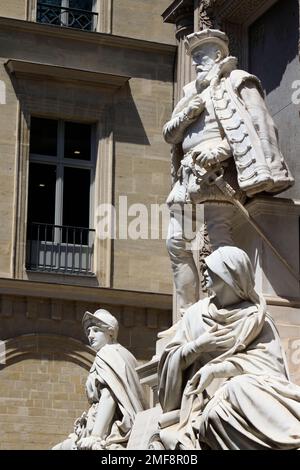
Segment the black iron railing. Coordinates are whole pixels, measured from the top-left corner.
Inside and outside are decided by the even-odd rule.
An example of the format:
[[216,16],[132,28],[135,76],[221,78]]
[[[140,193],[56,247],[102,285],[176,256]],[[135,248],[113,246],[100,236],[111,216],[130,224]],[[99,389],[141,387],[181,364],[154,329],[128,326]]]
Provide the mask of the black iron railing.
[[33,271],[40,271],[70,274],[89,275],[93,274],[93,258],[95,230],[81,227],[65,226],[33,222],[28,224],[27,246],[26,269]]
[[37,22],[42,23],[57,25],[89,31],[96,31],[97,27],[98,13],[86,10],[77,9],[51,5],[45,2],[38,2],[37,7]]

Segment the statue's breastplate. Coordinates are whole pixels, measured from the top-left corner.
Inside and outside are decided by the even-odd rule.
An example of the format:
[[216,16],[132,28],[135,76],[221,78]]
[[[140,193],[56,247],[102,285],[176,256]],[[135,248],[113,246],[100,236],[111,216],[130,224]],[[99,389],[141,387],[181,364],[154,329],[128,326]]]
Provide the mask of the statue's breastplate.
[[197,120],[192,123],[187,129],[185,133],[182,145],[184,153],[185,153],[193,149],[200,144],[205,142],[205,146],[209,147],[210,140],[213,148],[217,144],[217,140],[222,141],[222,136],[215,113],[212,101],[210,95],[210,90],[208,86],[201,94],[201,96],[205,103],[205,108]]

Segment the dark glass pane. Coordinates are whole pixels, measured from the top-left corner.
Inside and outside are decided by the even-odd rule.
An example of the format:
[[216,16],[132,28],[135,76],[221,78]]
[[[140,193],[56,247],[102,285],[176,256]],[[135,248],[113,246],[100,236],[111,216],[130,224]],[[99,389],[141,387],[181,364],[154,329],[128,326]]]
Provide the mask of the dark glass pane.
[[[32,240],[52,240],[52,228],[42,224],[54,224],[55,218],[55,199],[56,177],[56,167],[57,166],[37,163],[30,163],[29,172],[29,183],[28,206],[28,238]],[[41,224],[40,227],[37,223]]]
[[38,0],[37,7],[37,22],[49,24],[60,25],[61,23],[61,0]]
[[38,0],[38,5],[40,4],[44,4],[57,6],[61,6],[62,0]]
[[[64,167],[64,180],[63,203],[63,225],[66,226],[89,228],[89,212],[90,190],[90,170],[84,169]],[[63,241],[68,241],[68,243],[72,243],[87,244],[87,240],[88,230],[70,230],[69,228],[68,233],[64,229],[63,237]]]
[[92,0],[70,0],[69,5],[70,9],[68,11],[68,26],[71,27],[89,31],[94,30],[94,16],[91,12],[92,12],[93,3]]
[[53,156],[57,155],[57,120],[31,117],[30,136],[30,153],[45,155]]
[[93,0],[70,0],[69,5],[70,9],[68,11],[68,25],[72,28],[84,29],[85,30],[90,31],[94,29],[94,16],[92,12],[93,6]]
[[69,0],[69,8],[81,9],[82,10],[92,11],[93,7],[93,0]]
[[87,124],[76,123],[72,122],[65,122],[64,158],[70,158],[84,160],[91,160],[91,126]]

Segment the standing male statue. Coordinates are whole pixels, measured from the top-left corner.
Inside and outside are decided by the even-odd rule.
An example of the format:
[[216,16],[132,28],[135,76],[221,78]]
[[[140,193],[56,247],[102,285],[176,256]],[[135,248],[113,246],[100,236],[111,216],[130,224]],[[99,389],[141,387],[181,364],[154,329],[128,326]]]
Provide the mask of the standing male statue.
[[163,131],[164,137],[167,142],[174,145],[173,152],[181,154],[182,158],[175,172],[178,178],[167,200],[171,211],[171,219],[167,243],[180,307],[183,312],[198,300],[199,292],[199,277],[191,250],[188,245],[191,240],[184,232],[182,213],[187,203],[193,204],[206,203],[209,235],[213,248],[232,244],[229,217],[233,207],[229,197],[223,193],[215,182],[216,178],[226,183],[229,188],[234,190],[235,197],[241,202],[259,193],[278,194],[293,184],[293,179],[279,149],[277,129],[266,107],[263,90],[258,78],[244,71],[237,69],[237,58],[229,56],[228,41],[226,34],[217,30],[207,29],[187,36],[186,41],[187,53],[192,57],[196,72],[196,79],[184,87],[184,96],[176,106],[170,121],[165,124]]

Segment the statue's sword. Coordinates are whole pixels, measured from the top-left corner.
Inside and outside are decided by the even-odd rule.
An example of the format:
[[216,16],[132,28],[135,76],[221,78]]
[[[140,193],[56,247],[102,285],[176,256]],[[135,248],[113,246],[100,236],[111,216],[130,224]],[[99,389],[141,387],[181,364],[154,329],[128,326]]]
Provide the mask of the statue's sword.
[[219,168],[214,170],[210,170],[203,175],[197,172],[197,176],[200,182],[204,180],[206,184],[211,185],[215,184],[219,189],[234,206],[236,206],[239,211],[255,230],[271,250],[281,262],[288,270],[299,283],[300,279],[300,275],[296,271],[277,250],[258,224],[251,216],[248,211],[243,205],[236,197],[236,191],[232,188],[230,184],[225,181],[223,177],[224,173],[223,168]]

